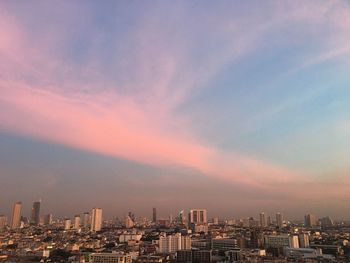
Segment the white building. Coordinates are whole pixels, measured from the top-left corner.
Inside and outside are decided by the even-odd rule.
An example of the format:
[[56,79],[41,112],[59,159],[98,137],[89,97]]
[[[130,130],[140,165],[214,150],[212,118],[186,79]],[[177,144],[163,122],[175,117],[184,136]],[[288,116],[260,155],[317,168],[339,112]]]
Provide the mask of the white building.
[[64,224],[64,230],[70,230],[71,226],[71,220],[69,219],[65,219]]
[[173,253],[179,250],[190,250],[191,248],[191,238],[188,236],[184,236],[179,233],[174,234],[166,236],[166,234],[164,234],[160,235],[159,240],[159,245],[158,252],[161,253]]
[[90,230],[93,232],[100,231],[102,227],[102,209],[100,208],[93,208],[91,214],[91,226]]
[[79,230],[80,228],[80,223],[81,219],[80,221],[80,215],[76,215],[74,218],[74,226],[73,226],[75,230]]

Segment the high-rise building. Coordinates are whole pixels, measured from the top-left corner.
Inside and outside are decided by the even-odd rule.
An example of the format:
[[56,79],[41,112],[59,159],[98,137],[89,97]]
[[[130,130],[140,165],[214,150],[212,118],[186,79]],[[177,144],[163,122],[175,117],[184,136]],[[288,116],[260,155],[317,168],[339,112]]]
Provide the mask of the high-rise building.
[[47,214],[46,216],[45,214],[44,221],[44,225],[51,225],[52,224],[53,216],[52,214]]
[[125,226],[126,228],[130,228],[134,227],[134,223],[135,224],[131,217],[128,215],[125,217]]
[[75,215],[74,220],[74,229],[76,230],[80,229],[80,222],[81,220],[80,215]]
[[304,218],[305,220],[305,226],[308,227],[312,227],[317,226],[317,219],[315,215],[311,214],[307,214],[307,216],[306,214]]
[[276,226],[281,227],[279,228],[283,227],[283,214],[279,212],[277,212],[276,215]]
[[4,229],[6,227],[7,223],[7,217],[3,215],[0,215],[0,231]]
[[19,228],[21,224],[21,217],[22,203],[20,202],[16,202],[13,206],[12,218],[11,223],[11,228],[14,229]]
[[267,226],[270,226],[272,223],[271,216],[268,216],[267,219]]
[[157,217],[156,208],[153,208],[153,212],[152,210],[153,213],[152,218],[152,222],[155,223],[157,222]]
[[100,208],[93,208],[91,214],[91,228],[90,228],[92,232],[100,231],[102,227],[102,209]]
[[64,230],[70,230],[71,226],[71,219],[65,219],[64,224]]
[[175,252],[179,250],[184,250],[191,249],[191,238],[188,236],[184,236],[179,233],[175,233],[177,234],[170,235],[162,234],[159,238],[159,248],[158,252],[161,253],[171,253]]
[[207,223],[207,210],[205,209],[191,209],[189,213],[189,219],[188,217],[189,223],[195,224],[200,223]]
[[90,216],[89,212],[84,212],[82,218],[82,224],[84,228],[88,228],[90,223]]
[[206,233],[208,232],[207,217],[207,210],[203,209],[194,209],[190,210],[188,218],[188,224],[192,231],[197,233],[202,232]]
[[266,216],[265,218],[265,213],[263,212],[261,212],[259,216],[260,218],[260,226],[262,227],[266,227],[267,225]]
[[305,233],[301,233],[300,235],[299,233],[299,246],[302,248],[306,248],[310,247],[309,234]]
[[33,205],[31,215],[31,224],[38,226],[40,223],[40,209],[41,201],[36,201],[38,202],[33,202]]
[[329,216],[325,216],[327,217],[324,217],[320,219],[320,223],[322,227],[329,227],[334,225],[333,221]]

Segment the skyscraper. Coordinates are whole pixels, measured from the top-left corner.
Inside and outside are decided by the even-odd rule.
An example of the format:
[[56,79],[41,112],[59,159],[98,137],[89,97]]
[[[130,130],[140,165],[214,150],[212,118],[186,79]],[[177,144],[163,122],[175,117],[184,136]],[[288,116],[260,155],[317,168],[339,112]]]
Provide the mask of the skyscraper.
[[191,209],[189,213],[189,219],[188,217],[189,223],[195,223],[193,224],[200,223],[207,223],[207,210],[205,209]]
[[33,202],[33,205],[31,215],[31,224],[38,226],[40,223],[40,209],[41,201],[35,201],[37,202]]
[[47,214],[44,218],[44,225],[51,225],[52,224],[53,216],[52,214]]
[[0,231],[6,227],[7,223],[7,217],[4,215],[0,215]]
[[156,223],[157,221],[157,219],[156,208],[153,208],[153,213],[152,222]]
[[90,223],[90,216],[89,212],[85,212],[83,213],[82,222],[83,220],[82,224],[84,228],[88,228],[88,227]]
[[100,231],[102,227],[102,209],[100,208],[93,208],[91,214],[91,228],[90,228],[92,232]]
[[276,226],[281,227],[279,228],[283,227],[283,214],[282,214],[279,212],[277,212],[276,215]]
[[266,227],[267,225],[265,214],[266,213],[262,212],[260,214],[260,226],[262,227]]
[[305,226],[310,227],[317,226],[317,219],[315,215],[311,214],[307,214],[307,216],[306,214],[304,218],[305,222]]
[[11,228],[14,229],[19,228],[20,226],[21,215],[22,203],[20,202],[16,202],[13,206],[12,218],[11,223]]
[[80,223],[81,219],[80,221],[80,215],[75,215],[74,220],[74,229],[76,230],[80,229]]
[[189,213],[188,224],[192,231],[197,233],[201,232],[205,232],[205,234],[208,230],[207,219],[207,210],[203,209],[191,209]]
[[64,230],[70,230],[71,226],[71,220],[69,219],[65,219],[64,224]]

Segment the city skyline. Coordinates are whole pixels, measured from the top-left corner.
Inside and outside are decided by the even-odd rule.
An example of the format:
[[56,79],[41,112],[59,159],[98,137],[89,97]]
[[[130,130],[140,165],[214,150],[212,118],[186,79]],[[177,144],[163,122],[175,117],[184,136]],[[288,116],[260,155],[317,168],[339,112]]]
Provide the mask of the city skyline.
[[0,6],[0,158],[0,214],[11,215],[14,202],[22,201],[21,211],[30,217],[31,202],[43,199],[42,207],[38,204],[36,210],[63,216],[88,211],[93,207],[101,207],[107,216],[131,211],[152,216],[152,207],[157,208],[156,217],[182,210],[205,207],[213,215],[221,217],[259,216],[262,210],[274,217],[277,210],[288,218],[303,218],[306,213],[342,219],[350,219],[349,201],[350,113],[350,2],[345,1],[315,1],[302,2],[294,1],[209,2],[182,1],[168,2],[106,1],[102,4],[91,1],[54,1],[50,3],[39,1],[1,1]]

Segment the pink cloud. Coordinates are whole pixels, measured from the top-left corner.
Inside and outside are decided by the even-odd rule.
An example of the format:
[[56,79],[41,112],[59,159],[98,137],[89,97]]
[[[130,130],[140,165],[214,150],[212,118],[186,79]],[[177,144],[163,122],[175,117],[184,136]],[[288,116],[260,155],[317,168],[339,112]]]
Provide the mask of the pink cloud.
[[[0,82],[0,123],[2,128],[11,132],[77,148],[157,166],[176,165],[194,168],[206,175],[252,187],[280,191],[284,191],[297,180],[299,184],[312,182],[304,176],[302,172],[295,171],[248,156],[232,152],[228,153],[202,143],[200,137],[193,134],[192,123],[190,118],[173,114],[172,110],[182,103],[195,87],[208,81],[231,61],[254,48],[262,34],[272,27],[280,26],[269,22],[250,34],[239,37],[242,32],[235,26],[221,33],[229,33],[227,44],[216,54],[205,57],[207,63],[194,68],[188,67],[181,69],[186,63],[186,53],[181,46],[171,54],[159,45],[151,45],[146,41],[136,60],[136,70],[139,78],[126,84],[136,95],[121,94],[111,89],[113,85],[107,80],[103,81],[94,69],[97,62],[92,59],[88,67],[81,70],[64,62],[45,50],[45,44],[52,45],[52,40],[45,38],[38,48],[32,45],[33,39],[28,39],[17,22],[10,16],[2,11],[0,25],[0,51],[2,56],[0,60],[0,68],[4,74]],[[73,77],[74,73],[81,74],[89,80],[83,81]],[[64,83],[60,83],[55,76],[58,71],[63,75]],[[149,61],[158,66],[156,70],[149,66]],[[153,33],[139,31],[141,41],[143,34]],[[25,80],[28,76],[33,77],[35,81]],[[147,87],[143,91],[137,90],[140,86]],[[107,87],[97,92],[98,87]],[[277,22],[284,18],[278,16]],[[81,90],[88,90],[87,95]],[[304,13],[299,16],[305,18]]]

